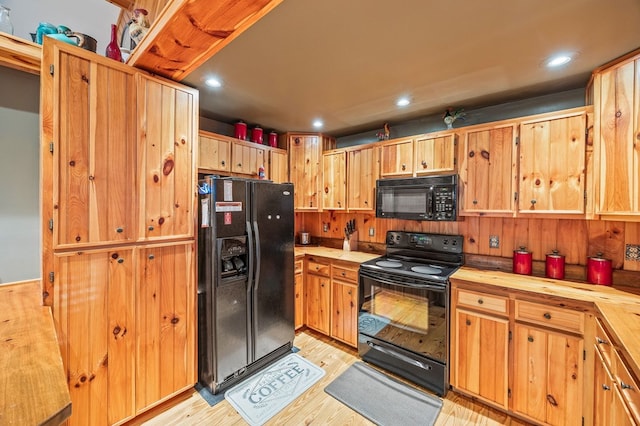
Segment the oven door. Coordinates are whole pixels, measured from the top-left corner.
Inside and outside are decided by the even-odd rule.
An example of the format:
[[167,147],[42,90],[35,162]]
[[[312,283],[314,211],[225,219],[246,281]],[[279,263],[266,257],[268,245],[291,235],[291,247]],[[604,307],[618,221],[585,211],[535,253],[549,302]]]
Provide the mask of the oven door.
[[358,325],[359,336],[358,349],[361,358],[428,388],[440,395],[444,395],[448,386],[448,330],[449,324],[448,305],[448,286],[441,283],[434,284],[409,282],[400,277],[390,279],[388,274],[374,274],[361,271],[359,275],[361,295]]

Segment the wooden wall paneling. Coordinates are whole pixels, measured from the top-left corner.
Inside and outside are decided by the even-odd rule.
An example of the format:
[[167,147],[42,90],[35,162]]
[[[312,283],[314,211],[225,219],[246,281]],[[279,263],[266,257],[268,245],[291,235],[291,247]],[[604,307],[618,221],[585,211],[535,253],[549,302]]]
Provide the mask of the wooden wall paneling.
[[515,233],[515,224],[517,219],[509,218],[504,218],[502,225],[502,233],[500,236],[500,240],[501,256],[509,258],[513,256]]
[[606,230],[605,249],[606,257],[612,259],[612,267],[616,269],[622,268],[624,264],[625,242],[625,222],[610,221],[606,221]]
[[[587,224],[588,233],[587,256],[594,256],[598,253],[603,253],[601,254],[606,255],[606,223],[603,221],[589,221]],[[586,258],[585,263],[586,265]]]
[[[640,245],[640,223],[632,222],[626,223],[625,230],[625,253],[626,251],[626,245]],[[636,251],[631,251],[628,259],[625,255],[624,266],[624,270],[635,271],[640,271],[640,253]],[[632,260],[635,258],[637,260]]]
[[529,226],[530,223],[528,219],[515,219],[514,235],[514,239],[513,244],[514,250],[518,250],[522,247],[528,248],[530,243]]
[[478,231],[478,237],[477,242],[478,250],[477,254],[488,255],[500,255],[500,252],[499,248],[490,248],[489,241],[491,235],[502,236],[502,227],[503,223],[502,218],[485,218],[480,224]]
[[574,264],[585,265],[589,240],[588,235],[588,228],[587,224],[592,222],[581,220],[560,219],[558,222],[557,233],[557,249],[561,255],[565,255],[565,264]]
[[479,237],[480,217],[465,217],[466,231],[466,236],[464,246],[464,252],[474,254],[479,254],[479,243],[480,245]]

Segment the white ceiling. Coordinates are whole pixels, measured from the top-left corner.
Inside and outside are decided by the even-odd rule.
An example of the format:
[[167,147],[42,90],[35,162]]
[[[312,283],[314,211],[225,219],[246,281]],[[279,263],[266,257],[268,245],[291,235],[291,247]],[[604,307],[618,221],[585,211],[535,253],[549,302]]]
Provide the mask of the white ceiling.
[[[321,118],[325,124],[321,131],[338,137],[380,127],[385,120],[391,123],[443,112],[448,107],[471,109],[586,86],[593,69],[640,46],[640,0],[459,0],[455,1],[411,0],[286,0],[183,81],[200,89],[201,116],[232,123],[240,119],[251,125],[260,124],[265,130],[290,131],[319,131],[311,126],[313,118]],[[577,53],[575,60],[560,69],[549,70],[542,65],[546,59],[559,52]],[[214,89],[203,86],[207,76],[216,76],[224,82],[221,88]],[[397,108],[394,102],[402,95],[410,96],[413,102],[409,107]]]

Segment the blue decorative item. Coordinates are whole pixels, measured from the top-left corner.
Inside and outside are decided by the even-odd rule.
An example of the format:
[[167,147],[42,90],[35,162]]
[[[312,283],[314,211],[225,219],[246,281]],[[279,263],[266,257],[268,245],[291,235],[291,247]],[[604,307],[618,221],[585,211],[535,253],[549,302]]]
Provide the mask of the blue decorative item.
[[38,27],[36,33],[36,43],[41,44],[43,43],[43,37],[48,34],[55,34],[59,33],[57,27],[49,23],[43,22],[41,22]]

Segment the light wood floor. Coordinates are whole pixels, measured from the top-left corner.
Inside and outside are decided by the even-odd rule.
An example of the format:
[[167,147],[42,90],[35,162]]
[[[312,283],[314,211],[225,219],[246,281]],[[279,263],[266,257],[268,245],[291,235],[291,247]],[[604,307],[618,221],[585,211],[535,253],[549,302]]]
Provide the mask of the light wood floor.
[[[297,333],[293,344],[300,349],[299,354],[324,369],[326,373],[322,379],[269,421],[266,425],[374,425],[372,423],[324,392],[324,388],[358,359],[356,350],[309,330],[305,330]],[[143,423],[150,426],[193,425],[246,425],[246,423],[230,404],[225,400],[211,407],[195,390],[191,396],[187,395],[186,399]],[[522,425],[527,424],[485,406],[474,402],[453,392],[448,392],[441,412],[435,425]],[[378,398],[384,404],[384,396],[371,395],[372,398]]]

